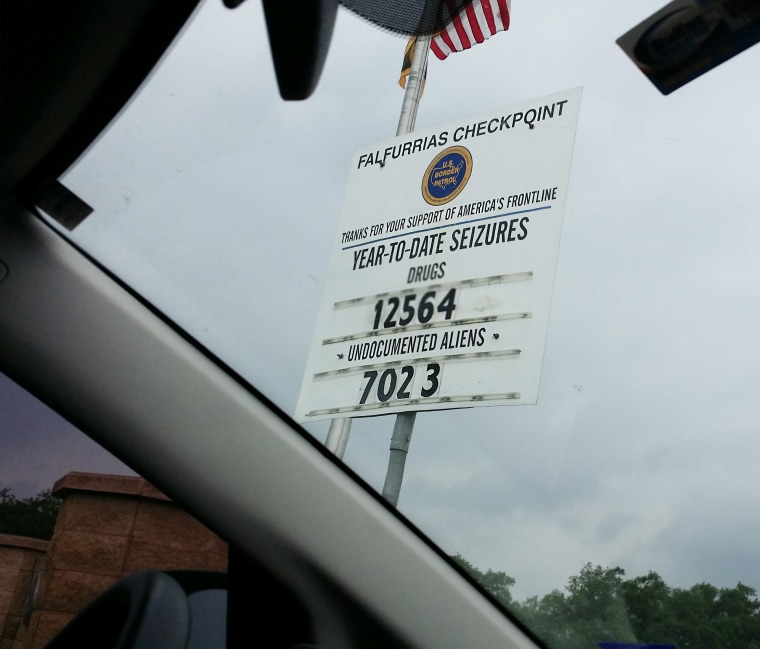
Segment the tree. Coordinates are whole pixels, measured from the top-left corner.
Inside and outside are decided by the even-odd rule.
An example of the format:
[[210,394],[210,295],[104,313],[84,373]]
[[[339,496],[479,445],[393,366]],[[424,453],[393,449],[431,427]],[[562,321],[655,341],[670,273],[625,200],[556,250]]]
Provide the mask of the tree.
[[645,576],[641,576],[622,582],[622,593],[629,619],[634,633],[640,642],[655,643],[672,642],[676,622],[672,605],[672,591],[656,572],[651,571]]
[[573,646],[573,623],[565,594],[556,589],[541,598],[534,596],[527,599],[517,607],[517,614],[532,631],[552,648],[563,648]]
[[583,647],[596,646],[599,641],[632,642],[636,640],[631,628],[622,594],[623,579],[625,572],[621,567],[605,568],[587,563],[577,576],[569,577],[567,588],[570,594],[567,599],[570,615],[575,621],[573,625],[576,643],[572,646]]
[[655,571],[625,581],[622,568],[606,568],[586,564],[576,576],[570,577],[564,593],[556,590],[542,597],[532,597],[517,605],[518,615],[551,647],[557,649],[598,649],[600,641],[676,646],[680,649],[760,649],[760,602],[754,589],[740,583],[734,588],[719,588],[706,583],[697,584],[688,589],[671,589]]
[[715,617],[715,624],[719,631],[722,646],[728,649],[760,649],[760,602],[757,598],[757,590],[739,582],[735,588],[724,588],[720,590],[714,607]]
[[621,593],[625,571],[621,567],[605,568],[587,563],[578,574],[569,578],[566,588],[567,594],[556,590],[541,598],[529,598],[521,607],[524,619],[550,646],[565,649],[598,649],[598,643],[603,641],[622,642],[634,642],[636,638],[632,631]]
[[755,590],[740,583],[734,588],[725,588],[719,589],[707,583],[699,583],[688,589],[673,589],[671,605],[674,619],[674,640],[679,649],[701,649],[705,647],[719,647],[723,649],[760,649],[760,603],[757,599]]
[[719,588],[707,583],[699,583],[688,589],[670,588],[658,573],[650,571],[645,575],[625,580],[625,570],[619,567],[612,568],[586,563],[578,574],[570,577],[564,591],[554,590],[542,597],[532,596],[521,602],[513,600],[510,590],[516,581],[504,572],[482,571],[459,554],[451,558],[498,600],[512,611],[552,649],[599,649],[599,642],[664,645],[687,649],[760,649],[760,603],[755,589],[740,583],[735,588]]
[[454,562],[462,568],[479,583],[482,587],[492,595],[502,604],[507,607],[511,607],[513,602],[510,589],[515,583],[515,579],[511,577],[502,571],[494,571],[490,569],[484,572],[474,566],[467,560],[459,554],[457,554],[451,557]]
[[56,519],[62,501],[51,494],[50,490],[45,490],[32,497],[18,500],[8,487],[0,489],[0,533],[10,534],[48,540],[52,537]]

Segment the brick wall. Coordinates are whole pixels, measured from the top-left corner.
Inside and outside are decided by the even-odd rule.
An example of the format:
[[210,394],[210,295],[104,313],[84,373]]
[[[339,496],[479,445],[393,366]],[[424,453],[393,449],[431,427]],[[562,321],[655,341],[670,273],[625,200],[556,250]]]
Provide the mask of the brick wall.
[[227,548],[224,542],[141,478],[83,473],[69,473],[54,485],[53,494],[63,499],[53,536],[47,548],[47,559],[40,573],[39,585],[27,626],[20,624],[13,644],[0,645],[0,649],[36,649],[42,647],[79,611],[97,595],[124,576],[143,569],[194,569],[227,571]]
[[0,534],[0,649],[22,649],[25,629],[24,616],[26,612],[28,622],[30,598],[35,575],[40,576],[44,567],[48,542],[14,535]]

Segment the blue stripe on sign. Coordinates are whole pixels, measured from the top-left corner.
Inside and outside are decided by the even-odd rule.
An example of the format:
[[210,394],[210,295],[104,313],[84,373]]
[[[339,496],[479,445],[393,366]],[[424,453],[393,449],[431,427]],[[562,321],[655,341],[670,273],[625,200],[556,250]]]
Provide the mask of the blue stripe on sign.
[[[379,242],[425,232],[473,223],[481,221],[495,219],[503,217],[549,209],[551,209],[551,205],[533,208],[473,219],[463,222],[459,221],[445,225],[435,226],[420,230],[396,234],[347,246],[341,249],[344,250],[371,245]],[[624,645],[616,646],[615,649],[627,649]],[[638,645],[630,645],[636,649],[640,646]],[[656,645],[652,645],[653,649],[658,649]]]

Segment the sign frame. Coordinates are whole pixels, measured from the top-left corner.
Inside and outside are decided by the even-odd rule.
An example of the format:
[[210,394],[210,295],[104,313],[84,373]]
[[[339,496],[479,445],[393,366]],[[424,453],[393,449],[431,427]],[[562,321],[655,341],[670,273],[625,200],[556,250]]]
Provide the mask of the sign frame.
[[461,120],[359,149],[353,158],[324,291],[295,416],[298,421],[468,407],[536,403],[570,169],[582,89],[576,88],[471,119]]

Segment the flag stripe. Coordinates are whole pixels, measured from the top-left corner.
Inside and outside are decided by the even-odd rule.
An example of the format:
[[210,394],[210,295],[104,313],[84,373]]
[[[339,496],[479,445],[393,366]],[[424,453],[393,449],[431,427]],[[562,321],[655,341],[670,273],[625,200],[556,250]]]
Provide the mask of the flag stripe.
[[485,39],[485,38],[480,28],[479,21],[479,17],[472,3],[466,6],[467,23],[470,27],[474,40],[478,43],[482,43]]
[[510,16],[511,12],[510,5],[510,0],[497,0],[499,8],[501,26],[501,30],[508,30],[510,23]]
[[436,41],[441,40],[441,46],[446,48],[446,53],[444,57],[453,52],[457,51],[457,47],[453,41],[450,32],[448,30],[441,32],[440,37],[435,39]]
[[[455,15],[449,27],[446,31],[453,37],[450,27],[454,26],[454,32],[459,40],[461,47],[456,49],[469,49],[472,45],[466,33],[460,13]],[[453,0],[449,0],[449,6],[450,10],[453,8],[454,4]]]
[[[453,17],[450,23],[431,40],[431,48],[436,57],[443,60],[451,53],[468,49],[474,45],[482,42],[500,31],[508,29],[510,21],[510,0],[474,0]],[[453,0],[447,0],[447,4],[452,15],[457,10]]]
[[492,8],[491,7],[490,2],[486,2],[482,7],[487,26],[487,30],[489,34],[494,34],[498,31],[496,25]]
[[433,40],[430,45],[431,49],[435,55],[440,61],[446,58],[450,52],[447,47],[447,51],[445,53],[441,48],[441,46],[437,40]]

